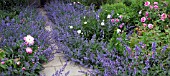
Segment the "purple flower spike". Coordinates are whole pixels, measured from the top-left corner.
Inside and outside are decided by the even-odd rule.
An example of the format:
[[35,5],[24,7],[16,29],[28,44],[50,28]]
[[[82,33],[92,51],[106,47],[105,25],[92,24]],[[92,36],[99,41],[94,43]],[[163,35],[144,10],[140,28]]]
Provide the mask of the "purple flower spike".
[[163,47],[162,52],[163,53],[167,50],[168,46],[169,45],[167,45]]
[[156,42],[152,42],[152,51],[155,52],[156,50]]

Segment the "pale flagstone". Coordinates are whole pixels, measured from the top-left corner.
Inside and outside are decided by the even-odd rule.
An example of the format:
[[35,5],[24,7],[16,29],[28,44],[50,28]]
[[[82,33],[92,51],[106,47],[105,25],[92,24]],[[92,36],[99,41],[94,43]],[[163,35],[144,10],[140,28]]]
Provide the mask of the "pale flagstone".
[[59,57],[61,59],[60,57],[64,57],[64,54],[62,53],[55,53],[54,56]]
[[80,70],[86,72],[92,71],[92,69],[83,67],[80,67]]
[[66,64],[66,62],[67,60],[63,58],[65,57],[59,57],[60,61],[61,61],[62,65]]
[[[80,67],[74,64],[74,62],[68,62],[67,65],[62,73],[62,76],[64,76],[64,74],[68,72],[69,70],[69,72],[68,76],[84,76],[86,75],[78,71],[81,71]],[[63,66],[59,66],[61,67],[55,67],[56,70],[60,70]]]
[[42,66],[47,67],[52,67],[57,66],[61,66],[62,64],[59,58],[60,57],[55,56],[57,57],[54,57],[54,59],[46,64]]
[[[65,72],[69,71],[70,70],[71,70],[69,74],[69,76],[85,76],[85,74],[78,71],[82,71],[86,72],[89,71],[87,70],[92,71],[92,69],[81,67],[83,66],[78,65],[74,62],[69,61],[67,64],[66,68],[65,69],[66,71]],[[67,63],[66,62],[67,60],[63,58],[65,57],[59,57],[61,61],[61,62],[63,65]]]
[[53,54],[56,53],[56,52],[58,48],[59,47],[55,44],[51,44],[51,47],[53,47],[54,51],[52,52]]
[[50,26],[45,26],[45,30],[50,31],[52,31],[52,27]]
[[47,67],[39,73],[43,76],[51,76],[56,72],[55,67]]

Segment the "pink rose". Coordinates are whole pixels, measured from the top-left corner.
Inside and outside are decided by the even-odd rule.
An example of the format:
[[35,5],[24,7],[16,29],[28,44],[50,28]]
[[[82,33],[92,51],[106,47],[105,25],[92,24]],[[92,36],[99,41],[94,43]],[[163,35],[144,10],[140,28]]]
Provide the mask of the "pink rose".
[[145,6],[149,6],[150,4],[149,0],[148,2],[147,0],[144,5]]
[[154,2],[154,5],[158,5],[158,2]]
[[150,19],[152,18],[148,18],[148,21],[152,20]]
[[159,20],[165,21],[165,18],[160,17],[162,18]]
[[24,68],[23,66],[22,70],[26,70],[25,66]]
[[165,13],[164,12],[161,16],[161,20],[163,21],[167,18],[167,14]]
[[146,27],[148,25],[144,23],[143,22],[143,26]]
[[120,29],[123,28],[124,24],[125,23],[123,23],[119,25]]
[[170,18],[170,13],[168,16],[169,20]]
[[145,16],[148,17],[149,16],[149,12],[145,12]]
[[32,54],[32,48],[28,47],[27,46],[26,51],[28,54]]
[[3,60],[1,63],[2,65],[6,63],[4,62]]
[[154,5],[154,8],[157,9],[159,8],[158,5]]
[[18,61],[16,64],[19,66],[21,62]]
[[119,22],[119,19],[114,20],[117,22]]
[[167,18],[167,14],[165,13],[164,12],[161,16],[161,17],[166,18]]
[[118,17],[121,19],[124,17],[121,15]]
[[153,28],[153,25],[152,24],[148,24],[148,28],[151,29]]
[[114,23],[115,21],[115,19],[111,19],[111,22]]
[[140,47],[145,48],[146,46],[146,44],[144,44]]
[[26,35],[28,36],[24,37],[24,39],[26,43],[26,44],[33,45],[34,43],[34,38],[30,35]]
[[154,6],[150,5],[150,9],[153,9],[153,7]]
[[146,17],[142,17],[141,20],[141,22],[145,22],[146,21]]

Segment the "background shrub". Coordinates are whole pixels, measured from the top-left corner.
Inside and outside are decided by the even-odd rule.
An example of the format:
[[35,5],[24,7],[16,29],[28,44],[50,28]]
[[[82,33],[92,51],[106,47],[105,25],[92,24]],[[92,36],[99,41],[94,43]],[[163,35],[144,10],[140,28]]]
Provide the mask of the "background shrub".
[[11,18],[9,19],[15,18],[19,15],[20,11],[22,11],[23,8],[19,7],[16,6],[16,7],[9,10],[0,10],[0,20],[4,19],[8,17]]
[[28,1],[30,0],[1,0],[0,3],[0,10],[7,10],[11,9],[16,6],[27,6],[29,2]]

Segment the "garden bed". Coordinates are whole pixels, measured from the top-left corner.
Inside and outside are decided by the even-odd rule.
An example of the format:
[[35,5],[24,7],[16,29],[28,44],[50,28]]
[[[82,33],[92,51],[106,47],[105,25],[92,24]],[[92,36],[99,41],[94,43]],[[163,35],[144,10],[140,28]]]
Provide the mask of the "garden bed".
[[15,75],[24,75],[29,76],[27,75],[32,75],[36,76],[39,75],[39,71],[40,71],[43,69],[42,64],[47,62],[53,57],[52,54],[53,50],[52,47],[48,47],[50,46],[49,37],[49,32],[45,30],[45,20],[43,16],[37,11],[33,8],[29,7],[30,8],[23,8],[23,9],[19,14],[14,17],[6,17],[6,18],[1,20],[0,29],[1,29],[0,32],[1,39],[0,44],[1,51],[0,52],[0,62],[1,60],[0,69],[0,74],[1,76],[8,75],[8,76]]
[[99,9],[95,9],[94,5],[89,6],[85,6],[79,2],[65,3],[61,3],[57,1],[53,2],[50,4],[45,6],[46,11],[48,16],[55,24],[55,31],[53,31],[55,38],[58,42],[59,50],[65,53],[65,56],[69,59],[80,64],[80,65],[94,69],[93,74],[98,75],[112,76],[113,75],[169,75],[169,51],[169,22],[170,18],[168,9],[169,5],[166,1],[160,1],[156,2],[152,1],[139,1],[136,0],[132,1],[128,1],[132,4],[127,6],[126,2],[122,2],[111,4],[106,4],[102,5]]
[[[29,7],[19,11],[11,15],[10,17],[6,16],[1,16],[0,31],[0,62],[1,60],[0,69],[0,75],[40,75],[39,72],[43,69],[42,64],[49,61],[53,57],[52,54],[53,49],[50,47],[51,43],[49,38],[50,37],[57,41],[58,51],[63,52],[66,58],[79,64],[85,67],[88,67],[94,70],[91,72],[83,72],[83,73],[97,76],[98,75],[110,76],[117,75],[157,75],[161,75],[165,76],[170,75],[170,61],[169,63],[170,57],[169,46],[170,42],[170,18],[169,1],[155,1],[151,0],[147,1],[137,0],[120,0],[116,3],[112,3],[113,0],[103,2],[103,5],[100,1],[101,6],[96,6],[92,4],[88,6],[82,2],[62,2],[57,0],[45,5],[45,9],[47,12],[48,17],[54,24],[50,36],[49,36],[49,32],[45,30],[45,20],[43,16],[38,13],[38,11],[33,8]],[[58,71],[55,73],[58,74]]]

